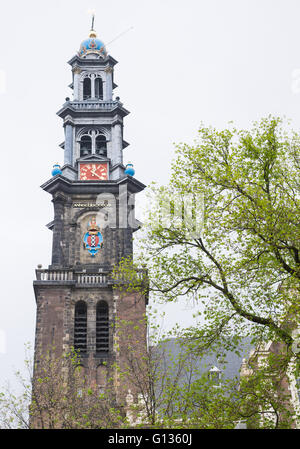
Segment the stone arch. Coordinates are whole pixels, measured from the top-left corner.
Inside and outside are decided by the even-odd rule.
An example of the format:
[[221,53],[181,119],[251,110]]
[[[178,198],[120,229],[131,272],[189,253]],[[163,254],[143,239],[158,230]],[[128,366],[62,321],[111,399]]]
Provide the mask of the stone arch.
[[96,382],[100,392],[104,392],[105,388],[106,390],[107,384],[108,370],[107,366],[102,363],[100,365],[99,363],[96,369]]
[[[106,77],[105,79],[105,74],[101,71],[97,71],[93,70],[89,71],[85,70],[86,71],[81,72],[79,80],[80,86],[79,94],[80,100],[93,99],[103,100],[104,96]],[[91,93],[90,97],[86,98],[84,98],[84,83],[86,78],[90,79],[91,86],[90,93]],[[96,81],[97,79],[101,79],[101,81],[102,95],[97,95],[97,85]]]
[[92,135],[93,127],[83,127],[78,130],[76,134],[76,141],[79,142],[82,136],[85,135]]
[[84,87],[85,81],[86,79],[90,79],[90,95],[89,99],[92,95],[92,75],[91,73],[87,71],[82,71],[79,80],[80,84],[79,85],[79,98],[80,100],[84,100],[87,99],[83,97],[85,97]]
[[80,82],[83,82],[84,78],[88,76],[89,77],[100,77],[104,83],[105,81],[105,77],[103,71],[96,70],[92,70],[88,71],[89,70],[85,70],[81,72],[80,77]]
[[[78,210],[75,214],[73,218],[73,223],[71,224],[78,224],[88,216],[91,215],[96,215],[99,213],[101,213],[101,209],[94,207],[94,208]],[[104,213],[103,210],[102,212]]]
[[84,136],[88,136],[91,138],[92,142],[92,149],[91,153],[94,154],[96,153],[96,140],[97,136],[102,135],[104,135],[106,142],[106,147],[109,142],[110,142],[111,138],[111,134],[109,130],[105,127],[104,126],[100,126],[94,125],[96,126],[85,126],[77,130],[75,138],[76,148],[76,158],[79,157],[80,153],[81,140]]

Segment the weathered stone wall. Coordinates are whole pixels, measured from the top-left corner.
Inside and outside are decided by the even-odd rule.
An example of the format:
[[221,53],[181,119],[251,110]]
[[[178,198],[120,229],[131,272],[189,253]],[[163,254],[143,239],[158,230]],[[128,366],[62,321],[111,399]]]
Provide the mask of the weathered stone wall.
[[[112,368],[113,363],[117,365],[122,373],[128,369],[128,344],[133,345],[134,351],[129,354],[137,359],[142,357],[146,350],[146,327],[144,319],[145,313],[145,298],[138,293],[125,294],[117,291],[110,287],[54,287],[36,286],[37,310],[35,358],[36,361],[51,348],[55,348],[55,355],[60,356],[71,349],[74,344],[74,330],[75,304],[79,301],[84,301],[87,305],[87,353],[81,355],[81,363],[92,384],[98,385],[99,391],[108,384],[108,378],[113,379],[114,386],[119,393],[119,397],[123,400],[129,389],[137,395],[136,387],[127,379],[124,385]],[[109,352],[105,354],[96,354],[96,311],[97,303],[102,300],[106,301],[109,309]]]
[[[54,206],[53,246],[52,255],[52,267],[73,267],[79,265],[95,265],[106,266],[110,267],[119,262],[121,258],[132,254],[132,234],[133,230],[129,227],[123,228],[118,228],[119,208],[117,198],[115,202],[111,200],[111,208],[97,209],[98,208],[84,209],[77,208],[73,206],[81,201],[89,202],[93,204],[97,202],[97,195],[82,195],[81,197],[75,196],[64,197],[60,196],[53,200]],[[100,231],[103,237],[103,247],[93,258],[84,247],[83,240],[84,236],[88,229],[88,222],[95,216],[100,226]],[[108,224],[108,220],[115,221],[115,227]],[[116,212],[113,211],[116,205]]]
[[[141,359],[147,350],[145,317],[146,303],[145,297],[138,293],[125,293],[114,289],[110,275],[113,268],[123,257],[132,255],[132,228],[119,226],[119,196],[117,187],[104,184],[96,188],[97,192],[107,193],[108,202],[112,207],[82,207],[77,204],[95,204],[103,201],[103,197],[99,200],[99,194],[84,193],[86,184],[81,187],[76,186],[52,192],[54,208],[54,220],[48,227],[53,231],[52,262],[48,270],[44,270],[45,278],[40,275],[34,283],[37,307],[35,362],[39,361],[51,349],[55,348],[55,356],[60,357],[74,346],[75,304],[83,300],[87,305],[87,352],[80,355],[80,362],[84,374],[90,383],[99,393],[106,389],[112,391],[119,403],[123,404],[130,388],[136,402],[139,392],[131,376],[121,376],[129,367],[128,362],[130,358]],[[109,352],[96,353],[96,310],[98,301],[107,301],[109,314]],[[88,223],[95,216],[103,238],[103,246],[93,257],[84,246],[84,236],[88,230]],[[85,280],[85,275],[94,279],[92,284]],[[118,326],[120,322],[125,323],[126,331]],[[122,215],[130,213],[130,207]],[[106,224],[107,213],[110,222]]]

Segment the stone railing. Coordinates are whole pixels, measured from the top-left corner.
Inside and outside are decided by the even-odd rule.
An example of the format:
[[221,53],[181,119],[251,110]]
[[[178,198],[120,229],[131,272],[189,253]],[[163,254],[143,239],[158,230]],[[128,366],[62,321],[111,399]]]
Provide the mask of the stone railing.
[[49,282],[47,281],[60,282],[73,281],[74,283],[81,284],[106,284],[108,279],[108,275],[103,273],[95,273],[91,274],[87,273],[74,273],[73,270],[56,270],[40,269],[36,269],[36,275],[37,281],[42,281]]
[[36,272],[37,280],[42,281],[72,281],[73,279],[73,271],[67,270],[47,270],[38,269]]
[[68,269],[44,269],[38,268],[36,271],[36,277],[37,281],[49,282],[69,282],[71,281],[75,284],[82,285],[109,284],[118,282],[125,283],[138,283],[148,281],[147,274],[147,270],[135,270],[135,273],[123,274],[123,273],[118,276],[113,276],[107,272],[103,273],[89,273],[83,272],[77,273],[72,270]]
[[103,284],[107,283],[107,276],[106,274],[102,274],[98,273],[100,274],[77,274],[76,277],[76,282],[79,284]]
[[75,109],[85,110],[94,109],[102,109],[106,110],[111,109],[115,107],[120,103],[116,101],[88,101],[84,102],[76,101],[72,101],[68,103],[70,104],[69,105]]

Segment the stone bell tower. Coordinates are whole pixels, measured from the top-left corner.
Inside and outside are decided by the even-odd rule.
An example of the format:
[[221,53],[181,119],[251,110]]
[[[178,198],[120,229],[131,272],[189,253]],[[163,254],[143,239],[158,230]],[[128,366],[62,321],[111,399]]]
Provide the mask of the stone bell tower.
[[[72,81],[73,99],[67,98],[57,115],[62,118],[66,139],[61,145],[64,152],[64,166],[55,165],[50,179],[41,186],[51,195],[54,208],[54,219],[47,226],[53,235],[52,256],[51,264],[47,269],[37,268],[34,286],[37,308],[35,362],[53,345],[59,355],[73,347],[79,352],[81,365],[88,371],[93,384],[103,390],[114,363],[122,361],[122,338],[118,336],[115,324],[118,319],[136,322],[143,318],[146,308],[146,298],[136,293],[121,294],[111,276],[113,268],[124,257],[132,255],[132,234],[139,226],[134,216],[134,195],[146,187],[135,178],[131,163],[123,166],[123,149],[129,145],[123,138],[123,120],[129,113],[120,101],[119,97],[113,98],[114,82],[114,66],[118,62],[107,53],[105,47],[92,28],[88,39],[82,42],[79,52],[69,61],[72,71]],[[140,340],[146,349],[146,328],[141,330]],[[116,391],[120,384],[116,381]]]

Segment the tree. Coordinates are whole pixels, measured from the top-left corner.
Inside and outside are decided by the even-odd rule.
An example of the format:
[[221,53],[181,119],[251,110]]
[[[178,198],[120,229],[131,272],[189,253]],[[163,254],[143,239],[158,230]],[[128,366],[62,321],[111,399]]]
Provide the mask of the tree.
[[36,364],[34,371],[32,357],[27,357],[25,361],[26,372],[22,374],[19,370],[16,374],[17,379],[20,383],[21,389],[19,393],[15,393],[8,387],[0,393],[0,420],[1,428],[30,428],[53,429],[59,428],[70,429],[81,428],[85,429],[94,428],[118,428],[127,420],[121,408],[117,408],[112,386],[108,385],[106,392],[99,392],[96,387],[84,373],[80,363],[80,356],[72,350],[59,357],[55,352],[55,348],[51,348]]
[[295,423],[299,416],[292,406],[291,401],[290,391],[285,388],[285,382],[287,378],[288,360],[283,350],[276,353],[258,347],[256,350],[251,351],[248,361],[244,361],[242,368],[242,372],[236,404],[237,412],[247,423],[249,428],[290,428],[295,426]]
[[[202,324],[189,332],[189,337],[205,348],[217,341],[235,345],[240,336],[251,336],[254,346],[264,341],[273,341],[283,345],[287,366],[295,357],[299,365],[298,340],[295,331],[299,325],[300,255],[300,228],[299,224],[300,200],[300,137],[295,133],[284,129],[285,124],[281,119],[270,116],[254,124],[252,130],[239,130],[233,127],[220,131],[201,125],[196,145],[181,144],[177,146],[169,186],[152,188],[152,206],[143,227],[144,237],[140,240],[141,252],[140,261],[123,260],[118,268],[119,272],[133,281],[128,283],[128,288],[135,288],[134,278],[129,273],[142,263],[149,273],[149,289],[160,301],[177,301],[186,296],[191,296],[202,305]],[[204,200],[203,227],[201,231],[199,209],[201,196]]]
[[[79,365],[80,357],[73,352],[57,358],[51,351],[41,359],[33,382],[30,357],[25,361],[30,373],[28,380],[17,373],[23,387],[18,396],[9,389],[0,394],[0,428],[40,428],[44,429],[105,428],[185,428],[218,429],[235,428],[239,420],[247,421],[250,426],[267,428],[288,427],[292,418],[283,390],[279,395],[278,380],[274,375],[274,357],[272,366],[265,365],[250,376],[244,376],[240,383],[238,377],[228,379],[214,376],[202,357],[208,354],[205,350],[200,355],[198,345],[186,340],[176,329],[166,334],[160,333],[160,329],[156,329],[155,340],[145,353],[141,354],[136,335],[140,335],[137,329],[138,325],[132,326],[131,322],[120,321],[118,325],[118,335],[124,333],[127,337],[124,355],[120,364],[114,367],[124,388],[116,402],[113,386],[107,388],[105,392],[99,393],[97,389],[83,373]],[[224,370],[227,360],[222,358],[223,348],[219,348],[219,366]],[[279,423],[279,414],[286,418]],[[126,384],[131,386],[132,390],[125,389]],[[139,325],[144,329],[144,322]]]
[[199,346],[193,342],[186,339],[184,334],[177,329],[162,335],[160,329],[156,327],[154,335],[155,344],[141,357],[136,348],[138,342],[134,338],[132,323],[123,321],[118,323],[119,333],[127,336],[122,367],[120,374],[124,380],[123,385],[129,383],[137,394],[130,390],[127,399],[126,407],[129,427],[223,429],[234,429],[240,421],[247,422],[249,428],[283,428],[290,427],[294,421],[294,413],[291,409],[287,392],[282,387],[282,378],[286,376],[285,356],[263,353],[263,360],[254,352],[249,360],[247,373],[244,372],[240,380],[237,375],[230,378],[222,376],[227,363],[224,347],[218,347],[218,365],[221,369],[214,369],[206,363],[208,353],[216,352],[216,348],[199,352]]
[[[293,374],[299,373],[299,359],[297,329],[299,325],[300,256],[299,207],[300,138],[296,133],[285,131],[283,122],[280,118],[268,117],[255,124],[250,131],[232,128],[221,131],[201,126],[197,142],[192,146],[185,144],[178,145],[169,186],[153,189],[154,204],[143,227],[144,237],[141,241],[141,258],[134,261],[125,258],[115,270],[116,288],[138,291],[143,295],[152,292],[159,301],[177,301],[189,295],[202,304],[202,320],[197,327],[186,330],[182,336],[186,349],[190,344],[199,355],[220,345],[224,350],[237,347],[240,338],[251,337],[254,346],[271,341],[280,348],[279,362],[273,363],[273,354],[269,355],[265,371],[253,365],[250,377],[242,381],[239,390],[233,385],[217,390],[203,377],[185,383],[173,382],[174,377],[167,378],[150,353],[135,357],[133,349],[135,345],[131,341],[127,353],[130,357],[120,368],[120,375],[129,376],[144,389],[144,402],[148,419],[153,424],[161,421],[171,426],[178,426],[178,416],[200,428],[231,427],[239,419],[253,419],[260,416],[276,416],[275,420],[266,418],[252,425],[263,427],[293,427],[294,417],[287,406],[282,381],[289,368],[293,367]],[[160,381],[165,386],[159,400],[163,399],[157,408],[155,389]],[[140,266],[149,272],[149,283],[141,279]],[[202,228],[202,217],[201,198],[204,199],[204,219]],[[187,368],[187,359],[179,367]],[[109,422],[114,422],[114,413]]]
[[[179,330],[175,328],[165,334],[161,327],[155,324],[155,319],[151,323],[150,317],[155,314],[148,311],[148,316],[146,320],[148,325],[148,351],[140,351],[139,342],[136,337],[139,333],[139,326],[142,330],[146,326],[143,319],[133,327],[133,322],[122,320],[117,323],[118,334],[125,343],[122,348],[123,355],[121,364],[116,367],[123,379],[123,386],[130,385],[132,389],[129,393],[130,405],[127,409],[131,424],[151,427],[168,425],[172,427],[178,424],[183,425],[182,414],[187,413],[182,394],[183,389],[188,391],[195,378],[199,377],[199,368],[197,364],[198,357],[194,355],[192,351],[182,350]],[[175,338],[181,350],[174,352],[172,348],[172,342]],[[182,402],[179,408],[179,401]]]

